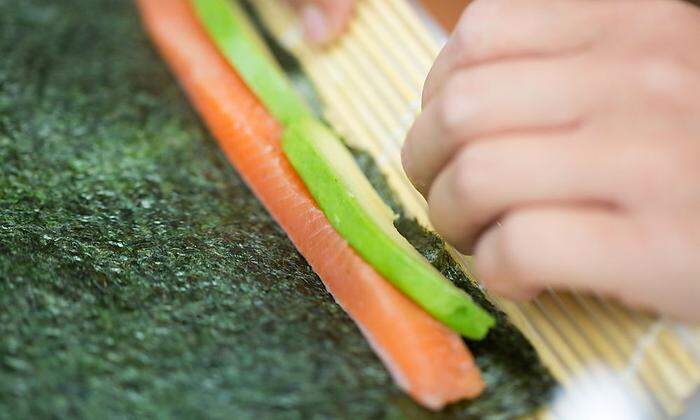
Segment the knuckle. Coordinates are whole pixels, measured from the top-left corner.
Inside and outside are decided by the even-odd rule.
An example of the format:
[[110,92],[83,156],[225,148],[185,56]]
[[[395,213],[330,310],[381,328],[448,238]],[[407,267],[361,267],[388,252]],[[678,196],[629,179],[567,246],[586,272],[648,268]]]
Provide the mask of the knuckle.
[[477,145],[463,147],[457,158],[454,179],[453,191],[458,199],[457,201],[463,209],[470,209],[474,211],[477,203],[479,202],[479,197],[483,197],[485,192],[489,190],[489,166],[483,148]]
[[460,104],[461,95],[458,93],[459,85],[457,80],[452,77],[447,83],[443,94],[438,103],[438,108],[437,113],[438,123],[442,129],[444,135],[450,140],[460,135],[463,119]]
[[484,95],[479,86],[479,82],[471,71],[461,71],[452,76],[445,84],[440,100],[438,101],[437,118],[444,135],[448,138],[448,144],[453,144],[452,142],[465,137],[475,130],[476,124],[479,119],[479,114],[483,105],[479,106],[477,98],[483,98]]
[[523,6],[523,0],[473,0],[464,10],[452,36],[457,46],[457,50],[462,57],[470,57],[477,60],[489,51],[492,46],[498,44],[498,40],[502,35],[501,31],[507,27],[504,21],[516,20]]
[[518,1],[510,0],[473,0],[465,10],[462,16],[464,23],[474,23],[496,21],[504,16],[510,10],[512,10],[514,4],[518,4]]
[[469,48],[472,38],[475,33],[473,27],[479,20],[475,16],[474,8],[477,8],[476,4],[481,2],[481,0],[475,0],[472,4],[465,9],[460,18],[451,36],[450,41],[455,44],[455,50],[461,53]]
[[473,50],[479,42],[479,34],[483,32],[481,19],[473,13],[470,6],[466,8],[461,17],[459,22],[450,37],[450,52],[455,55],[455,62],[458,66],[463,64],[468,61],[470,56],[474,55]]
[[460,18],[459,24],[455,33],[459,38],[459,40],[468,40],[471,34],[475,33],[470,29],[476,25],[480,26],[484,21],[488,21],[494,14],[494,8],[498,7],[497,3],[503,2],[503,0],[474,0],[465,8]]
[[512,282],[525,286],[532,286],[535,284],[529,264],[530,261],[527,256],[526,251],[531,244],[529,244],[527,226],[527,217],[516,213],[505,218],[502,222],[500,228],[500,237],[498,254],[501,260],[500,262],[510,278]]
[[498,28],[502,26],[502,21],[513,14],[513,9],[518,5],[519,1],[507,0],[474,0],[467,6],[462,14],[453,34],[452,37],[457,46],[457,50],[461,56],[469,57],[470,56],[478,56],[484,52],[484,48],[492,43],[493,39],[499,37],[499,32]]

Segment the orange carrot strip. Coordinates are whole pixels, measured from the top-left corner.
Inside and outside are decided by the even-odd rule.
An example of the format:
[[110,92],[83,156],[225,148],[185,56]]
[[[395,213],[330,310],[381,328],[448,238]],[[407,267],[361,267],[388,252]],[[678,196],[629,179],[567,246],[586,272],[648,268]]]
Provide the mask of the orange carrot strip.
[[477,396],[484,388],[483,381],[471,355],[458,335],[435,320],[391,285],[358,256],[332,227],[284,156],[280,146],[281,128],[220,54],[207,37],[186,0],[137,0],[143,21],[161,54],[169,64],[195,107],[227,156],[322,280],[329,291],[355,321],[398,385],[420,403],[431,409],[439,409],[448,403]]

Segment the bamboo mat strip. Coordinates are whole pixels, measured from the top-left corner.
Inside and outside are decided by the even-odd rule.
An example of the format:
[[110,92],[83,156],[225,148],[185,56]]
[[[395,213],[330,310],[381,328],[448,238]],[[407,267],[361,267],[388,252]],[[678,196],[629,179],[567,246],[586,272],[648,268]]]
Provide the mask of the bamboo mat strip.
[[[357,15],[345,36],[333,46],[323,50],[313,49],[303,42],[295,17],[276,0],[256,0],[254,5],[273,34],[297,57],[316,88],[324,105],[325,118],[352,145],[366,150],[374,157],[410,216],[416,217],[425,227],[430,227],[425,201],[410,184],[401,168],[400,149],[406,132],[420,107],[422,83],[440,46],[405,0],[360,0]],[[623,308],[619,304],[599,298],[549,291],[531,303],[516,304],[497,298],[493,299],[532,342],[543,361],[566,391],[576,378],[594,367],[616,373],[623,379],[640,404],[656,415],[676,415],[682,412],[684,402],[700,385],[700,328],[682,326]],[[452,249],[452,255],[473,279],[470,260]],[[564,418],[562,413],[544,412],[538,418]]]

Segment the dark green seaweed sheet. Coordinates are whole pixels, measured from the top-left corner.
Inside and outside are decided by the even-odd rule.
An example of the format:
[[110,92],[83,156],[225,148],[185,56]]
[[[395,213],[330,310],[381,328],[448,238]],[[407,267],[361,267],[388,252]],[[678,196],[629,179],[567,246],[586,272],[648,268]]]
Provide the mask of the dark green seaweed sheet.
[[[125,0],[0,0],[0,418],[354,418],[454,418],[466,415],[508,419],[529,411],[546,399],[553,382],[521,337],[505,321],[482,343],[470,343],[491,387],[480,400],[455,406],[437,415],[419,408],[396,387],[351,320],[336,305],[314,273],[233,170],[200,123],[142,31],[132,3]],[[438,241],[404,218],[397,224],[416,244],[462,286],[471,287],[446,258]]]

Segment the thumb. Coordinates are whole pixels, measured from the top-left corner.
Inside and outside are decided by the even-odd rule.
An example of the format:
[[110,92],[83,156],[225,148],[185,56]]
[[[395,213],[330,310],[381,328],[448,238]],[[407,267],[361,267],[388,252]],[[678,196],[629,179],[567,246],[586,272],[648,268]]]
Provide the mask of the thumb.
[[325,44],[333,40],[345,29],[353,13],[355,0],[292,0],[291,3],[299,13],[304,30],[307,37],[310,41],[316,44]]

